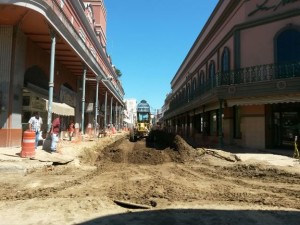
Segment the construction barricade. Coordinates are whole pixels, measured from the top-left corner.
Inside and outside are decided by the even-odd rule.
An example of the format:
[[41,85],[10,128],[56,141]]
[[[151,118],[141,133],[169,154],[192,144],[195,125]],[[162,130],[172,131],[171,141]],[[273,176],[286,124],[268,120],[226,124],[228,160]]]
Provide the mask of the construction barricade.
[[20,156],[24,158],[25,157],[34,157],[35,155],[35,140],[36,134],[35,132],[30,130],[25,130],[27,131],[24,131],[22,142],[22,149],[20,155]]

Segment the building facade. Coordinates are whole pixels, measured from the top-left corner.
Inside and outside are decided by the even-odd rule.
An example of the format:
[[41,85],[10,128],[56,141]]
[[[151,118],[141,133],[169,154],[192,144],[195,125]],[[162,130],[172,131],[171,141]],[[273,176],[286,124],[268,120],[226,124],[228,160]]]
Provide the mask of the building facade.
[[63,116],[65,125],[72,119],[78,126],[83,134],[87,126],[99,124],[104,127],[110,121],[120,121],[121,112],[124,106],[123,100],[124,90],[110,58],[106,50],[106,10],[103,0],[76,0],[72,1],[56,0],[29,0],[17,1],[1,0],[0,5],[0,142],[0,147],[19,146],[22,140],[22,134],[31,115],[36,111],[40,112],[44,122],[43,131],[47,132],[50,128],[54,114]]
[[135,124],[137,119],[137,101],[138,100],[130,98],[132,99],[125,99],[125,104],[126,112],[126,116],[128,124],[131,125]]
[[300,134],[300,1],[264,0],[220,0],[173,78],[171,82],[171,92],[165,102],[167,109],[164,113],[164,118],[165,127],[168,131],[180,134],[197,145],[208,146],[236,145],[242,147],[263,149],[270,148],[293,148],[294,138]]

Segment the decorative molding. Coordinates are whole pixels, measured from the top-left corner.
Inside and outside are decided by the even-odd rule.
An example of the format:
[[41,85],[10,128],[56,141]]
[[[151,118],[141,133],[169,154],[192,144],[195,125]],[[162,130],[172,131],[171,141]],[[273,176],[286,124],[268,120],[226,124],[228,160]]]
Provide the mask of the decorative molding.
[[[299,0],[277,0],[277,3],[273,3],[273,4],[268,1],[270,0],[265,0],[260,4],[256,4],[256,8],[248,14],[249,17],[255,14],[260,11],[267,11],[271,10],[276,11],[281,5],[282,7],[284,6],[291,3],[297,2]],[[243,2],[248,2],[251,0],[246,0]]]
[[276,84],[277,89],[281,90],[286,88],[286,81],[278,81]]
[[234,86],[229,86],[228,89],[228,93],[233,94],[236,92],[236,87]]

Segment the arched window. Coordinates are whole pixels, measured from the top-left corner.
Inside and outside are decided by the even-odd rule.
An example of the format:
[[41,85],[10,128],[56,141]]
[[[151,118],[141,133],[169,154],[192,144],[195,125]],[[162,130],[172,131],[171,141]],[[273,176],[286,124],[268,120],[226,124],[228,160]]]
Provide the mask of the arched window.
[[190,100],[190,85],[188,82],[187,86],[186,95],[186,99],[188,103]]
[[205,74],[203,70],[201,72],[201,76],[200,74],[201,78],[201,85],[205,85],[204,84],[206,80],[205,78]]
[[209,86],[211,87],[215,87],[216,83],[215,85],[215,79],[216,81],[215,76],[215,65],[214,61],[211,61],[209,67],[209,81],[211,85]]
[[204,88],[205,76],[204,72],[202,69],[200,72],[199,86],[199,90],[200,94],[203,93]]
[[49,80],[43,70],[39,66],[35,65],[33,65],[33,66],[27,69],[24,75],[24,86],[27,86],[29,83],[37,86],[47,91],[49,90]]
[[277,38],[276,42],[277,63],[281,64],[286,63],[290,63],[295,62],[300,60],[300,33],[298,30],[294,29],[287,29],[289,30],[285,30],[278,35]]
[[196,78],[193,78],[192,83],[192,96],[190,97],[194,98],[196,95]]
[[222,54],[222,60],[221,71],[222,73],[226,73],[230,71],[230,56],[229,49],[226,47],[225,47]]
[[206,71],[204,79],[204,83],[210,82],[209,81],[209,72]]
[[71,85],[67,83],[65,83],[62,85],[69,89],[73,91],[73,89]]
[[219,78],[222,85],[223,84],[229,84],[229,79],[230,63],[230,53],[228,48],[226,47],[225,47],[222,54],[221,69],[221,73]]
[[300,33],[298,30],[290,28],[283,31],[278,34],[276,40],[275,38],[276,44],[276,52],[278,68],[278,72],[277,76],[280,77],[284,77],[299,76],[300,74],[300,70],[298,62],[300,61]]

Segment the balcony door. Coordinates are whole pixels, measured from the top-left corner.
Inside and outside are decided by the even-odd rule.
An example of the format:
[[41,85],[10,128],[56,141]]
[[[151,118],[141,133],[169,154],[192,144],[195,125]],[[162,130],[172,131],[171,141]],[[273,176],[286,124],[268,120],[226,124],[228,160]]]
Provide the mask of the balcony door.
[[290,63],[293,62],[300,61],[300,31],[299,31],[295,29],[289,29],[282,31],[277,37],[277,63],[280,64]]
[[275,40],[276,40],[276,62],[278,66],[278,71],[277,78],[283,78],[296,76],[300,76],[300,64],[299,66],[300,58],[300,31],[292,28],[293,29],[286,29],[278,34]]

